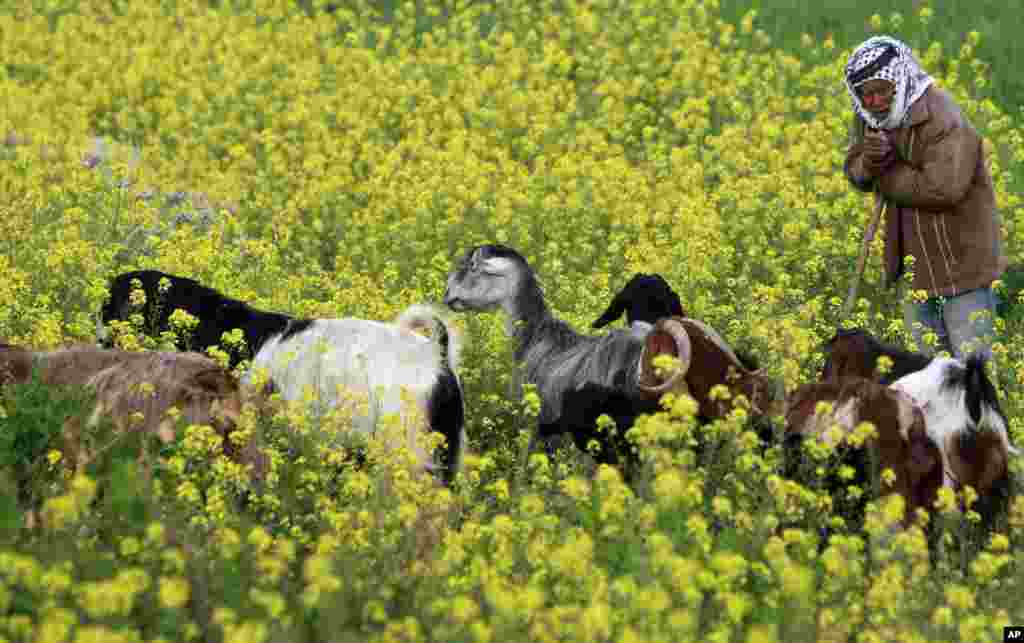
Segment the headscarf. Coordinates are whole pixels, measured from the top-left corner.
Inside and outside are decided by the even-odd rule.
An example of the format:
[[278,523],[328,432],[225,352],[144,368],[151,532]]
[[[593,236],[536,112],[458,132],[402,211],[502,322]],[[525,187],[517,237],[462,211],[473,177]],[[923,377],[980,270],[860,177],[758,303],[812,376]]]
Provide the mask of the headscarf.
[[[935,80],[923,70],[907,45],[889,36],[876,36],[865,41],[853,52],[845,68],[844,80],[855,110],[869,126],[875,129],[895,129],[905,124],[912,106]],[[872,79],[883,79],[894,83],[895,91],[889,112],[881,120],[865,108],[856,90],[858,86]]]

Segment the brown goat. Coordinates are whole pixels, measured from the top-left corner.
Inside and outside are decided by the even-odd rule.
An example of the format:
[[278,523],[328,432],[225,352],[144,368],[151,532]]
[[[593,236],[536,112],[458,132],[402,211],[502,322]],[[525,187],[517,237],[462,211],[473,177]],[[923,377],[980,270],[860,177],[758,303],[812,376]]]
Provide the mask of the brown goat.
[[[223,449],[227,456],[243,464],[253,464],[258,475],[262,470],[255,444],[241,450],[228,438],[238,420],[243,400],[237,381],[214,361],[199,354],[166,352],[133,352],[103,349],[87,345],[75,346],[52,351],[36,352],[10,345],[0,345],[0,384],[27,382],[34,367],[42,383],[55,386],[82,386],[96,393],[96,404],[87,423],[92,424],[105,417],[111,420],[116,431],[142,431],[156,436],[165,444],[174,441],[176,420],[167,413],[175,407],[179,419],[188,424],[210,425],[223,439]],[[63,445],[69,466],[80,466],[89,461],[90,455],[83,450],[80,422],[73,418],[64,428]]]
[[[905,501],[905,525],[909,525],[919,507],[930,511],[944,480],[943,458],[939,447],[927,432],[924,417],[911,398],[901,392],[861,377],[840,377],[824,382],[809,383],[797,388],[787,399],[785,419],[787,474],[792,476],[800,456],[800,446],[805,438],[812,438],[824,443],[830,443],[830,428],[839,425],[839,435],[845,438],[862,422],[870,422],[876,429],[875,437],[866,442],[866,448],[854,449],[853,465],[866,492],[873,487],[882,496],[892,493],[900,493]],[[876,477],[886,469],[891,469],[896,476],[890,486]],[[819,402],[831,403],[833,411],[823,414],[816,413]],[[870,472],[872,460],[876,466]]]
[[32,363],[32,356],[30,352],[22,348],[9,344],[0,342],[0,388],[7,384],[27,381],[31,377]]

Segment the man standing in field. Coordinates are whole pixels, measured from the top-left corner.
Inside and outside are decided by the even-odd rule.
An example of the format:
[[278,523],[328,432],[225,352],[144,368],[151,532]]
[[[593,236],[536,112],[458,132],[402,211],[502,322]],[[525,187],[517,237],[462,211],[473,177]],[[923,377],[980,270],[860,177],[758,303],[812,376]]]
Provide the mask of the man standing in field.
[[904,257],[913,257],[912,300],[904,304],[904,321],[921,350],[933,352],[922,340],[926,332],[933,331],[940,341],[935,350],[946,350],[959,358],[973,348],[988,348],[994,336],[995,298],[991,283],[1002,275],[1007,263],[1001,249],[1000,222],[992,180],[986,165],[982,139],[947,92],[933,85],[933,80],[920,66],[905,43],[883,35],[867,40],[853,52],[845,68],[845,81],[855,113],[844,170],[854,188],[875,193],[876,206],[886,208],[884,262],[887,287],[894,285],[905,271]]

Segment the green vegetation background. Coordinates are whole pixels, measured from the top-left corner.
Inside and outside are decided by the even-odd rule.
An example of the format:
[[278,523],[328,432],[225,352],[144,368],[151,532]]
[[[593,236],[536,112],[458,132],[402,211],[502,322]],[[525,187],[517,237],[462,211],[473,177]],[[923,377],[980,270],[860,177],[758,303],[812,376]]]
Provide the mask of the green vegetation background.
[[[798,51],[801,47],[801,34],[809,33],[819,40],[832,34],[838,50],[852,47],[876,33],[870,26],[871,15],[879,14],[888,26],[892,13],[902,14],[907,31],[899,33],[887,29],[882,32],[908,41],[926,29],[928,42],[935,41],[942,43],[945,51],[955,55],[968,32],[978,30],[982,39],[976,51],[976,56],[990,64],[991,86],[985,90],[1008,113],[1016,115],[1024,104],[1024,76],[1016,72],[1024,58],[1024,40],[1021,36],[1021,25],[1024,21],[1024,2],[1009,0],[956,0],[925,3],[918,0],[877,0],[870,2],[858,0],[721,0],[721,17],[737,23],[751,8],[759,11],[754,24],[770,36],[774,44],[791,51]],[[934,15],[926,28],[921,27],[915,18],[923,6],[930,6]]]

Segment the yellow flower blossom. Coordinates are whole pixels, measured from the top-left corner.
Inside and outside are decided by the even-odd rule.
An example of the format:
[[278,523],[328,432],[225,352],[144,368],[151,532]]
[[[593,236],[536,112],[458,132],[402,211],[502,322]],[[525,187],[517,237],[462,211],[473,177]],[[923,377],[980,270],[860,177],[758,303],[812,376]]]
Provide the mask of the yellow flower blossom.
[[159,578],[159,586],[158,595],[161,606],[170,609],[181,609],[188,603],[190,596],[190,586],[186,579],[179,577],[165,577]]

